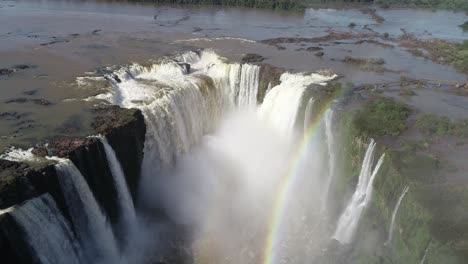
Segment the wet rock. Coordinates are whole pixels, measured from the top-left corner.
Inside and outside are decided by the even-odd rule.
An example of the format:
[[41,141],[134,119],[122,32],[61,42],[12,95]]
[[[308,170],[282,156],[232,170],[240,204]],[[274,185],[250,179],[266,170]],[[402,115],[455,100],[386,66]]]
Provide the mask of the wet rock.
[[39,44],[41,45],[39,46],[47,46],[60,43],[68,43],[69,41],[70,40],[62,39],[58,39],[48,42]]
[[353,28],[357,26],[354,22],[351,22],[348,26],[348,27]]
[[81,34],[75,33],[71,34],[68,36],[75,38],[79,36]]
[[22,64],[17,64],[19,65],[14,65],[12,68],[16,70],[23,70],[28,69],[33,67],[32,65]]
[[262,56],[257,54],[247,54],[242,58],[241,62],[244,63],[249,63],[253,64],[261,62],[265,60],[266,59]]
[[363,65],[367,64],[376,65],[381,65],[385,64],[385,61],[381,58],[358,58],[350,56],[346,56],[343,60],[343,62],[351,64]]
[[35,95],[38,91],[38,89],[33,89],[35,90],[31,90],[23,92],[23,94],[28,95]]
[[185,74],[191,73],[190,72],[191,67],[189,63],[178,63],[178,65],[182,67],[184,71]]
[[114,73],[113,78],[117,83],[121,83],[122,82],[120,78],[116,75]]
[[1,113],[0,114],[0,120],[18,120],[28,115],[28,113],[9,112],[3,112]]
[[3,76],[12,74],[14,71],[11,69],[6,68],[2,68],[1,70],[0,68],[0,76]]
[[306,50],[310,52],[320,51],[324,49],[322,47],[312,46],[310,48],[309,46]]
[[106,135],[110,145],[113,147],[125,173],[130,191],[136,196],[137,186],[140,176],[141,164],[143,160],[143,151],[146,129],[144,118],[140,110],[136,109],[124,109],[117,106],[95,109],[95,117],[91,127],[99,134]]
[[323,57],[324,56],[324,52],[322,51],[318,52],[317,51],[314,55],[317,57]]
[[259,73],[259,86],[257,96],[257,101],[258,103],[262,103],[264,99],[266,93],[269,88],[271,89],[271,88],[280,84],[280,79],[281,75],[285,72],[285,70],[268,64],[261,64],[261,67]]
[[97,30],[93,30],[92,33],[94,35],[99,35],[97,34],[103,30],[100,29],[95,29]]
[[54,104],[45,99],[36,99],[24,98],[23,97],[19,98],[12,99],[5,101],[6,104],[13,103],[26,103],[31,102],[35,104],[45,106],[51,105]]
[[42,146],[36,146],[32,151],[33,154],[41,157],[45,157],[50,155],[46,147]]
[[46,162],[42,164],[33,165],[29,165],[25,163],[0,159],[0,209],[4,209],[47,192],[51,193],[53,197],[57,200],[62,209],[64,208],[64,201],[60,193],[60,189],[54,168],[51,164]]

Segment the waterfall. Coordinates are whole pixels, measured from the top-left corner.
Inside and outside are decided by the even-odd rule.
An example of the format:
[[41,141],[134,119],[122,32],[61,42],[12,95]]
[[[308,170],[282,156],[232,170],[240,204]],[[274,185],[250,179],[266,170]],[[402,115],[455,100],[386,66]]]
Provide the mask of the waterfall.
[[427,256],[428,253],[432,242],[432,240],[431,240],[426,248],[423,256],[420,262],[420,264],[424,264],[426,260]]
[[259,73],[260,67],[255,65],[243,64],[241,67],[240,81],[239,88],[239,96],[238,107],[255,107],[257,103],[257,97],[259,82]]
[[392,215],[390,227],[387,241],[385,243],[386,245],[390,245],[391,242],[393,237],[394,227],[397,213],[398,213],[399,208],[402,201],[409,189],[409,186],[405,186],[402,193],[399,198],[396,204],[392,213]]
[[60,264],[65,263],[76,264],[83,263],[81,252],[79,247],[76,242],[74,235],[68,223],[61,213],[52,197],[48,194],[43,195],[32,199],[19,206],[15,207],[9,212],[13,218],[25,232],[25,241],[27,242],[40,263],[55,264]]
[[[308,86],[315,84],[320,84],[333,79],[337,76],[325,76],[317,74],[299,74],[283,73],[280,78],[281,83],[270,90],[266,95],[262,104],[259,108],[259,117],[265,120],[281,134],[290,140],[294,138],[294,128],[296,124],[298,113],[303,97],[304,93]],[[305,115],[310,115],[310,111],[314,100],[309,99],[308,104],[309,108]]]
[[[174,164],[176,158],[188,152],[193,146],[198,144],[203,136],[213,131],[224,111],[234,107],[256,107],[259,78],[259,66],[246,64],[228,64],[213,52],[206,51],[199,54],[192,52],[188,52],[178,56],[174,59],[167,59],[148,67],[133,65],[114,72],[122,82],[117,82],[110,79],[114,89],[111,102],[129,108],[133,107],[141,109],[144,115],[148,129],[145,142],[145,158],[143,175],[146,175],[145,168],[150,167],[152,172]],[[190,64],[190,71],[186,71],[182,63]]]
[[339,219],[337,227],[335,232],[333,238],[343,244],[347,244],[351,243],[362,213],[371,200],[374,179],[383,161],[385,154],[382,154],[372,172],[372,168],[374,156],[374,151],[376,144],[374,140],[372,139],[367,149],[362,165],[356,189],[351,199]]
[[328,155],[328,176],[326,182],[325,189],[322,202],[322,209],[321,207],[322,213],[326,209],[328,200],[329,193],[332,185],[335,173],[335,150],[333,134],[332,126],[333,116],[333,109],[327,109],[325,116],[325,132],[327,145]]
[[314,102],[314,98],[310,98],[308,102],[307,103],[305,110],[304,121],[304,133],[307,133],[307,130],[312,117],[312,110]]
[[135,209],[131,195],[129,191],[124,172],[116,155],[113,149],[109,144],[107,140],[104,136],[99,136],[100,139],[104,147],[108,163],[114,179],[116,189],[119,202],[118,202],[120,209],[120,220],[119,229],[123,230],[123,235],[127,236],[126,232],[133,228],[137,225]]
[[79,171],[70,160],[64,159],[59,159],[59,163],[55,165],[59,181],[71,219],[82,248],[88,260],[87,263],[119,263],[120,259],[118,253],[115,239],[107,220],[92,193],[84,178]]

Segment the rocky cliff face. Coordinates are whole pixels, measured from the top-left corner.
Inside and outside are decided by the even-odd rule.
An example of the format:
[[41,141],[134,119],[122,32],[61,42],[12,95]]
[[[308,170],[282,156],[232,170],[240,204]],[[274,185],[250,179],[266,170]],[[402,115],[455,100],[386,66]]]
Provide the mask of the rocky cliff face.
[[[45,159],[41,162],[28,164],[21,162],[0,159],[0,254],[7,263],[33,263],[32,256],[28,256],[27,246],[21,239],[23,232],[14,222],[8,212],[1,213],[1,211],[15,205],[19,205],[28,200],[46,193],[51,194],[65,218],[70,218],[67,210],[58,180],[58,176],[54,166],[54,162]],[[34,148],[33,153],[38,156],[54,156],[70,159],[80,171],[85,178],[99,204],[107,214],[111,223],[115,223],[119,214],[117,203],[117,195],[111,171],[108,164],[103,146],[98,138],[88,137],[55,136],[44,146]],[[112,106],[95,110],[95,116],[92,126],[96,133],[107,137],[109,144],[113,147],[125,173],[127,182],[134,195],[140,175],[141,162],[143,158],[143,148],[146,130],[142,113],[136,109],[123,109],[116,106]]]

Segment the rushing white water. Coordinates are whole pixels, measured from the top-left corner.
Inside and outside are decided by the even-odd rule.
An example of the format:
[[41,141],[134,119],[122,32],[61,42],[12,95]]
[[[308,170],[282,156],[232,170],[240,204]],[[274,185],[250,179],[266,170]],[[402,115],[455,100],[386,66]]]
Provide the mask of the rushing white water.
[[322,213],[327,208],[327,204],[330,190],[334,179],[335,173],[335,152],[334,139],[332,127],[333,119],[333,109],[327,109],[325,113],[325,132],[327,144],[328,156],[328,176],[326,182],[325,189],[322,200],[322,209],[321,207]]
[[372,171],[372,167],[374,158],[374,151],[376,144],[374,140],[372,139],[367,149],[362,165],[356,189],[351,199],[339,219],[337,227],[335,232],[333,238],[343,244],[347,244],[351,243],[359,223],[362,213],[371,200],[373,188],[373,182],[378,171],[383,162],[385,154],[382,155]]
[[119,202],[118,202],[120,209],[120,220],[119,229],[122,230],[122,235],[128,238],[128,234],[125,232],[128,232],[137,225],[136,214],[132,198],[128,188],[124,172],[118,159],[113,149],[109,144],[107,140],[104,136],[99,136],[100,139],[104,147],[108,163],[113,176]]
[[24,203],[23,205],[15,207],[10,213],[18,224],[24,230],[26,238],[25,240],[31,248],[35,256],[39,259],[40,263],[49,264],[60,264],[65,263],[76,264],[83,263],[82,254],[68,223],[59,210],[54,200],[48,193],[39,197],[34,198]]
[[432,242],[432,240],[431,240],[426,248],[423,256],[420,262],[420,264],[424,264],[426,260],[427,256],[428,253]]
[[43,160],[44,159],[37,156],[32,153],[33,148],[26,149],[26,150],[18,148],[12,147],[8,149],[4,153],[0,155],[0,158],[12,161],[25,162],[39,162]]
[[396,204],[392,213],[391,223],[390,226],[387,240],[385,244],[389,246],[391,242],[393,237],[394,229],[395,222],[398,211],[402,201],[409,189],[409,186],[405,186],[402,193],[399,198]]
[[259,74],[260,66],[246,64],[241,66],[240,80],[239,89],[238,103],[238,107],[251,107],[256,106],[257,102],[257,97],[259,82]]
[[[250,65],[228,64],[215,54],[211,52],[203,52],[199,54],[193,52],[189,52],[178,56],[175,60],[166,60],[161,63],[146,68],[135,64],[116,73],[122,82],[113,82],[114,90],[113,102],[125,107],[136,107],[141,109],[145,117],[148,128],[145,144],[145,160],[144,169],[150,167],[151,172],[174,164],[176,158],[190,150],[194,145],[198,144],[203,135],[213,131],[224,109],[234,106],[256,106],[259,66]],[[190,71],[185,67],[182,63],[190,64]]]
[[94,197],[88,185],[78,169],[74,165],[70,160],[64,159],[58,159],[59,163],[55,165],[59,177],[58,178],[73,225],[83,251],[89,263],[117,263],[121,262],[117,249],[115,238],[105,216]]
[[312,84],[322,84],[335,78],[337,75],[327,76],[316,74],[298,74],[284,73],[280,78],[281,83],[278,85],[272,88],[270,92],[266,94],[263,104],[259,108],[259,116],[265,120],[281,134],[285,135],[291,141],[294,137],[294,126],[296,125],[299,108],[303,98],[304,91]]
[[307,133],[307,130],[311,121],[312,113],[313,115],[312,111],[314,102],[314,98],[310,98],[307,104],[305,109],[304,122],[304,133]]

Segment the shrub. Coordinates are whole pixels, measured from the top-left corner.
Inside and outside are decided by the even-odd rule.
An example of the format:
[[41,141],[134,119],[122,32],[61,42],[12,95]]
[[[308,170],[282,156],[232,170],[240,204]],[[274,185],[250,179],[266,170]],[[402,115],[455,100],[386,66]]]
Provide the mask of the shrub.
[[436,135],[441,136],[450,134],[452,129],[452,125],[450,120],[448,117],[435,115],[436,114],[425,114],[418,118],[416,122],[416,126],[423,134],[431,136]]
[[398,135],[406,129],[406,120],[411,112],[411,110],[406,104],[398,103],[391,99],[382,97],[380,97],[375,100],[366,103],[363,108],[359,110],[354,121],[356,127],[362,135],[375,137],[376,136],[394,135],[393,136]]

